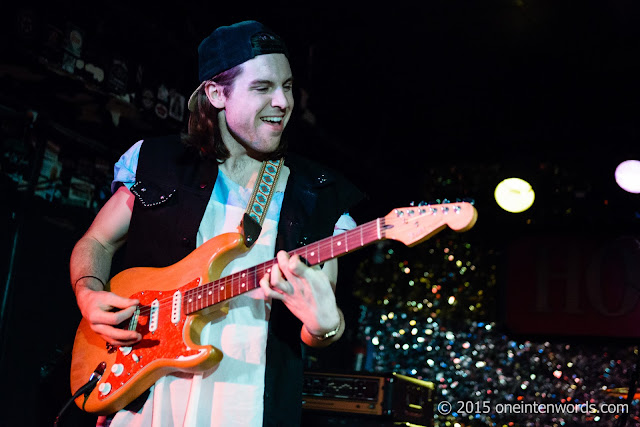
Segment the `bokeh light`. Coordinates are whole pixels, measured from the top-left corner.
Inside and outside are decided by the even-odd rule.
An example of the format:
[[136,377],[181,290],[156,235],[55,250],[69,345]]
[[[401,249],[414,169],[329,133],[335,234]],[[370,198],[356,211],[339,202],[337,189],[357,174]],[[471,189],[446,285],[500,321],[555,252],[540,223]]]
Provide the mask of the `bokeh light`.
[[640,161],[636,160],[626,160],[618,165],[615,171],[615,178],[618,185],[623,189],[628,192],[637,194],[640,193]]
[[518,178],[508,178],[499,183],[496,187],[494,194],[496,201],[501,208],[512,213],[520,213],[530,208],[534,202],[535,194],[531,185],[525,180]]

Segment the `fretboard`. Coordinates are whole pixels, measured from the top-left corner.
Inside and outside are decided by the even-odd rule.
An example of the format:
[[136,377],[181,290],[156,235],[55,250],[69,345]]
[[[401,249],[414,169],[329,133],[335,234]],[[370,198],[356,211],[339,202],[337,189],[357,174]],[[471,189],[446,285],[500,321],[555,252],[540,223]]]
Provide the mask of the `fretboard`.
[[[273,259],[250,268],[193,288],[185,292],[183,302],[185,314],[190,314],[224,301],[259,287],[260,280],[267,274],[271,272],[271,268],[277,264],[277,260]],[[289,252],[290,256],[297,255],[306,259],[309,265],[316,265],[352,252],[377,241],[384,239],[385,218],[378,218],[346,232],[326,238],[299,248]]]

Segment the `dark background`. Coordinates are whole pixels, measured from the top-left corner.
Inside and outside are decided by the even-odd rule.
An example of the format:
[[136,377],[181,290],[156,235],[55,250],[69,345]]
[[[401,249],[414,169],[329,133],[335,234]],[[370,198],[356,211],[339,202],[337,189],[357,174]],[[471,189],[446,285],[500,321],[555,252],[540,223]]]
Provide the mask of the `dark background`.
[[[273,5],[217,5],[199,0],[165,5],[118,1],[100,3],[72,2],[8,5],[2,19],[0,86],[5,156],[14,149],[6,140],[25,141],[25,182],[37,163],[39,143],[52,138],[66,155],[65,172],[89,177],[97,186],[96,206],[90,210],[30,197],[27,186],[18,187],[5,176],[10,168],[3,166],[3,278],[13,272],[1,379],[7,394],[0,419],[11,425],[47,425],[68,395],[68,358],[79,314],[69,286],[67,268],[69,252],[107,196],[108,178],[94,172],[97,164],[111,165],[137,139],[183,130],[184,123],[160,119],[140,108],[141,90],[163,84],[187,97],[197,85],[197,44],[216,27],[247,19],[258,19],[280,34],[289,45],[296,83],[297,113],[289,128],[290,148],[342,171],[370,196],[353,214],[360,223],[412,202],[472,197],[481,216],[472,237],[501,244],[520,234],[566,229],[579,233],[624,231],[637,234],[640,211],[639,197],[620,190],[614,182],[614,167],[622,160],[638,158],[639,5],[632,0],[596,1],[430,1],[418,6],[390,5],[277,7]],[[43,48],[47,28],[54,26],[64,32],[69,22],[83,31],[82,59],[102,67],[107,75],[115,57],[129,65],[127,92],[138,97],[119,105],[115,92],[77,72],[74,76],[57,71],[61,50]],[[502,179],[516,174],[532,182],[537,198],[533,208],[520,215],[505,214],[492,201],[494,186]],[[308,110],[315,118],[314,126],[302,118],[301,89],[309,93]],[[117,127],[108,112],[116,103],[123,112]],[[363,253],[346,262],[347,278],[351,270]],[[38,119],[30,126],[26,111],[38,111]],[[15,230],[19,230],[17,251],[12,252]],[[72,406],[70,417],[83,418]]]

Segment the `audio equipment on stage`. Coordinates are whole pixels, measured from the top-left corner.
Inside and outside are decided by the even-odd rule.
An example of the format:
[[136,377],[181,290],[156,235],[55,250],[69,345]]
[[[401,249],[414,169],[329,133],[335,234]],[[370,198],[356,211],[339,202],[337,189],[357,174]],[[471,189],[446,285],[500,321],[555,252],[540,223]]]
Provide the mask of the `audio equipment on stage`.
[[394,373],[386,374],[354,374],[305,372],[303,387],[303,410],[310,411],[327,412],[364,415],[371,420],[376,418],[393,420],[395,422],[405,422],[421,426],[433,426],[433,398],[435,387],[433,383]]

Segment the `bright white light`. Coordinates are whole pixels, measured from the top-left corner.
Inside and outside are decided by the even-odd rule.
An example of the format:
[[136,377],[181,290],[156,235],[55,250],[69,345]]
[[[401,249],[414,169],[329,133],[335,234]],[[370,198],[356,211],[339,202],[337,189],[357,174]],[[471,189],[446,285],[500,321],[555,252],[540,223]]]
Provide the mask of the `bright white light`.
[[618,165],[615,171],[615,177],[616,181],[621,188],[628,192],[637,194],[640,193],[640,161],[636,160],[627,160]]
[[499,183],[496,187],[494,194],[496,201],[501,208],[512,213],[520,213],[530,208],[534,202],[535,196],[534,191],[529,183],[519,178],[508,178]]

